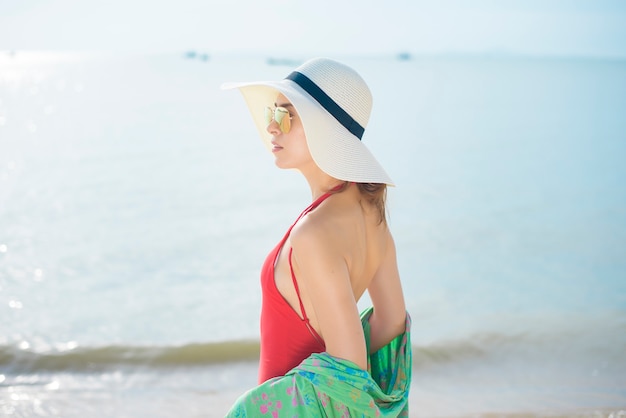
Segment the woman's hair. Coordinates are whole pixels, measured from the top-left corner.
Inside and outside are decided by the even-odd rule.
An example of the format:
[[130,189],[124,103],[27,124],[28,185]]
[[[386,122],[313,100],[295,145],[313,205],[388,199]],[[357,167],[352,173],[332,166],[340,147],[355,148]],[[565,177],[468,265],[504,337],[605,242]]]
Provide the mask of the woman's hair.
[[[364,196],[367,202],[378,210],[379,224],[386,224],[386,199],[387,185],[383,183],[355,183],[358,188],[361,195]],[[332,192],[339,193],[345,190],[351,182],[346,182]]]

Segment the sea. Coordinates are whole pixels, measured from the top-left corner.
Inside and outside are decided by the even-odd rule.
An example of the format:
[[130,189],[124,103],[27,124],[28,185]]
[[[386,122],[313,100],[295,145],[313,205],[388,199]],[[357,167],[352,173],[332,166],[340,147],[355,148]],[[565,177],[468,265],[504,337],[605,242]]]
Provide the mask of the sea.
[[[236,397],[256,384],[260,300],[259,271],[264,258],[312,197],[300,173],[277,169],[258,136],[240,93],[220,90],[222,82],[281,79],[308,57],[185,51],[162,53],[121,53],[2,51],[0,55],[0,417],[223,417]],[[410,417],[626,417],[626,58],[490,55],[401,55],[391,54],[331,56],[354,67],[369,84],[375,100],[372,116],[363,140],[397,184],[388,193],[389,224],[396,241],[400,273],[412,324],[413,366],[410,399]],[[361,310],[370,305],[367,295],[358,303]]]

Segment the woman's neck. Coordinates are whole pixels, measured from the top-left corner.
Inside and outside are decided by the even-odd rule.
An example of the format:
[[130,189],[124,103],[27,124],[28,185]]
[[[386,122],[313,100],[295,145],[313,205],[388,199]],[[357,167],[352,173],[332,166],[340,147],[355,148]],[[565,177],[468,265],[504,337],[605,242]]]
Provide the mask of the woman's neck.
[[345,182],[330,176],[322,171],[318,167],[314,167],[317,169],[306,172],[301,171],[308,183],[310,188],[313,200],[317,199],[318,197],[343,184]]

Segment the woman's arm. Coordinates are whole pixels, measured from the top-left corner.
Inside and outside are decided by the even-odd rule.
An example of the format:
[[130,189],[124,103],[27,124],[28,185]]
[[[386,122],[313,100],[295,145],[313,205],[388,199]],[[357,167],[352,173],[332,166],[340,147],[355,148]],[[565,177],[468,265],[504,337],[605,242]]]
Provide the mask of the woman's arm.
[[397,264],[395,244],[389,232],[385,255],[380,266],[370,284],[368,291],[374,309],[369,321],[371,329],[370,353],[374,353],[387,344],[398,335],[405,331],[406,309]]
[[333,239],[333,232],[322,226],[304,223],[292,232],[291,243],[293,250],[293,261],[297,270],[296,274],[301,287],[305,289],[313,306],[321,335],[324,340],[327,352],[333,356],[351,361],[363,369],[367,368],[367,351],[362,327],[357,305],[352,290],[348,268],[344,256]]

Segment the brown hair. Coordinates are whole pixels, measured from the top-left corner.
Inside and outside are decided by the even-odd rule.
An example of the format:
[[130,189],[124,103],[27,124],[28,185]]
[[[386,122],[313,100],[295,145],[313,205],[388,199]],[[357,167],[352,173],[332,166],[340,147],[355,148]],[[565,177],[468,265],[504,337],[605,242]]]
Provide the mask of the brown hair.
[[[354,183],[358,187],[360,194],[364,197],[367,202],[378,210],[379,220],[379,224],[386,224],[386,205],[387,185],[383,183]],[[333,190],[334,193],[339,193],[345,190],[351,182],[345,182],[343,185]]]

